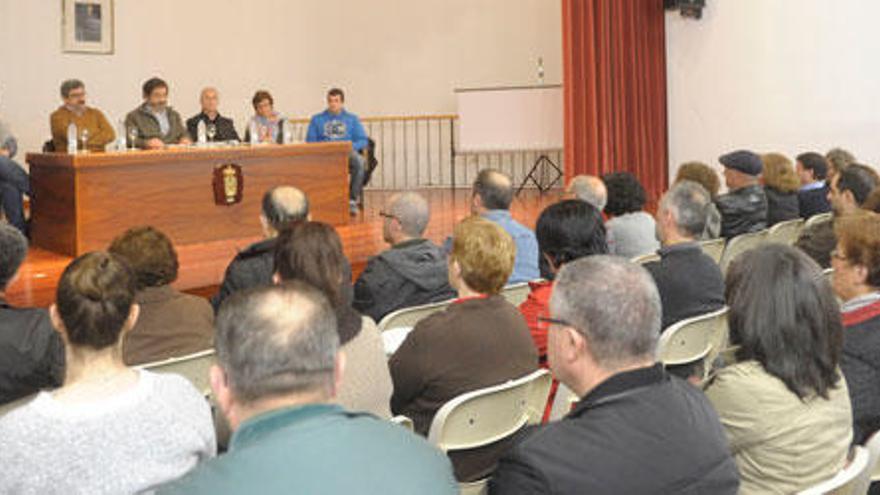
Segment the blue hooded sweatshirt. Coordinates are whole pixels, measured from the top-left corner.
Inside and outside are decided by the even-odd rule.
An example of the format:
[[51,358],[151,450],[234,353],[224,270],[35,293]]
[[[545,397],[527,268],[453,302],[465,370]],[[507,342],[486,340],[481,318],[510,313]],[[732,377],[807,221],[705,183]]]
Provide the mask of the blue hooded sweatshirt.
[[306,138],[306,142],[343,141],[351,141],[354,150],[359,151],[368,145],[367,135],[357,115],[350,113],[343,109],[339,114],[333,114],[328,110],[313,116],[310,122]]

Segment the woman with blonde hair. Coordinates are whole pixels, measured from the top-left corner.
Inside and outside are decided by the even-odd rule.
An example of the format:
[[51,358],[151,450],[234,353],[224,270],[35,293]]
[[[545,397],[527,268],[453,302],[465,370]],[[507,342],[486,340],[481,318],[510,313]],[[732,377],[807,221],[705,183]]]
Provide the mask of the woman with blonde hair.
[[800,182],[791,161],[785,156],[779,153],[768,153],[761,156],[763,164],[763,179],[768,205],[767,223],[768,227],[780,222],[800,218],[800,209],[798,201],[798,191],[800,187]]

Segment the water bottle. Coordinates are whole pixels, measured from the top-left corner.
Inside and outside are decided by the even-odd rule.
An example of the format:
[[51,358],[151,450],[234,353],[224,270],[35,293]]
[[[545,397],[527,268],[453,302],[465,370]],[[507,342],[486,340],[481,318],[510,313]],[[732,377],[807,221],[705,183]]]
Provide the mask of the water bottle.
[[291,123],[287,120],[284,120],[283,125],[283,143],[288,144],[292,143],[293,139],[293,132]]
[[255,121],[251,120],[249,124],[249,130],[250,144],[255,145],[259,144],[259,134],[257,125]]
[[116,130],[116,147],[118,151],[125,151],[127,147],[126,139],[127,131],[125,124],[123,119],[119,119],[117,123]]
[[67,149],[69,154],[76,154],[78,147],[78,130],[76,124],[73,122],[71,122],[68,127],[67,132]]
[[207,143],[206,130],[206,125],[204,120],[199,120],[197,127],[197,141],[199,145],[204,145]]

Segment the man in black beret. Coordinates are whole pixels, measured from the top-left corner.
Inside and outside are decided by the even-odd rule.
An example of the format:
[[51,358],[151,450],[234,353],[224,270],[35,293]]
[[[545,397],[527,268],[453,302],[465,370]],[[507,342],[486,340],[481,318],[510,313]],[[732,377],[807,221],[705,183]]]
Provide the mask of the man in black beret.
[[759,177],[762,173],[763,165],[759,155],[747,150],[737,150],[721,156],[718,161],[724,166],[724,176],[729,192],[716,198],[716,205],[722,217],[721,230],[721,236],[728,239],[744,233],[759,231],[767,227],[767,200],[763,188],[759,183]]

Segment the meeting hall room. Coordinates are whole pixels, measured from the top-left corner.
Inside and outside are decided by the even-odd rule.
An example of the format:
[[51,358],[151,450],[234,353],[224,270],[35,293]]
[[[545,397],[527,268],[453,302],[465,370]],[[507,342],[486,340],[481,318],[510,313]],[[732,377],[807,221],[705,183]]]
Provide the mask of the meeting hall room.
[[0,494],[374,494],[378,495],[639,494],[880,494],[880,125],[879,2],[865,0],[0,0],[0,430]]

